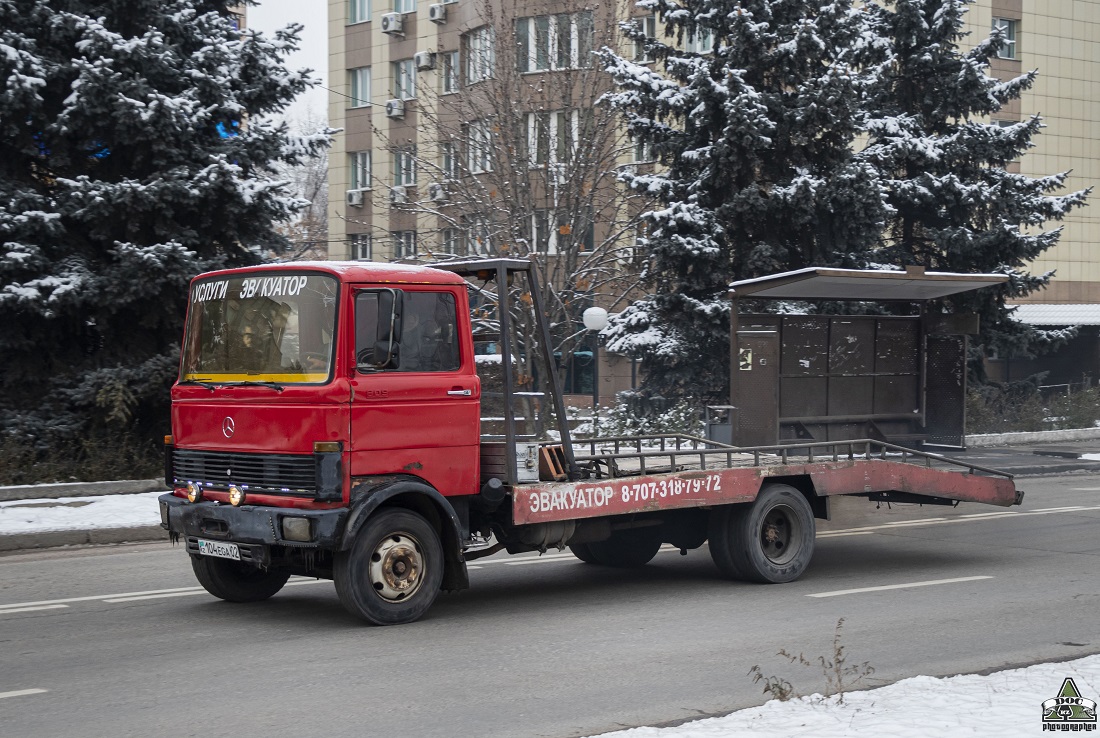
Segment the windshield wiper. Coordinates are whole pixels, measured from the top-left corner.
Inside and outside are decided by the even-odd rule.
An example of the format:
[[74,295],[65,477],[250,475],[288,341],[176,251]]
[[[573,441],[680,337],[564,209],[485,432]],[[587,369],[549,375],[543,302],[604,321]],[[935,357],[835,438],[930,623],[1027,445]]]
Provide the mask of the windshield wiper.
[[261,386],[268,387],[282,393],[284,389],[283,386],[271,381],[257,381],[249,380],[247,381],[236,381],[223,383],[222,386],[226,387],[253,386]]
[[178,382],[179,385],[197,385],[213,391],[216,389],[216,385],[204,379],[190,379],[188,380],[183,380]]

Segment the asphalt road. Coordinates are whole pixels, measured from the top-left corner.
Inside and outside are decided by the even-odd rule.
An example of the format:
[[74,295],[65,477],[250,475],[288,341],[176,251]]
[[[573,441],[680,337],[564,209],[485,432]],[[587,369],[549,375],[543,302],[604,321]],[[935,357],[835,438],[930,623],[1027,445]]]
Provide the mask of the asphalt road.
[[917,674],[950,675],[1074,658],[1100,651],[1100,475],[1022,479],[1026,503],[1010,510],[980,506],[878,508],[863,500],[845,500],[833,521],[820,525],[815,560],[801,580],[787,585],[746,585],[720,580],[705,548],[691,553],[663,552],[646,568],[627,572],[587,566],[565,554],[485,559],[471,572],[472,590],[440,599],[425,620],[404,627],[362,627],[342,612],[331,583],[301,580],[266,603],[231,606],[196,590],[184,550],[163,543],[0,556],[0,734],[7,736],[455,736],[504,737],[589,735],[628,726],[677,722],[762,703],[766,697],[748,675],[751,667],[787,680],[803,695],[825,690],[823,670],[789,663],[777,651],[832,657],[836,622],[844,617],[841,641],[849,664],[869,663],[875,670],[862,684],[873,687]]

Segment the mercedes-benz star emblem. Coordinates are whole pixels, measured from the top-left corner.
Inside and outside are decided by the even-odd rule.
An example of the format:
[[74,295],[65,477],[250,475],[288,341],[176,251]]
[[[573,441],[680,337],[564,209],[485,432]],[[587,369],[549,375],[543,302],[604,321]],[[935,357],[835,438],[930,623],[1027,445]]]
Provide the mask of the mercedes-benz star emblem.
[[232,417],[227,416],[222,423],[222,432],[226,438],[230,438],[234,435],[235,429],[235,423]]

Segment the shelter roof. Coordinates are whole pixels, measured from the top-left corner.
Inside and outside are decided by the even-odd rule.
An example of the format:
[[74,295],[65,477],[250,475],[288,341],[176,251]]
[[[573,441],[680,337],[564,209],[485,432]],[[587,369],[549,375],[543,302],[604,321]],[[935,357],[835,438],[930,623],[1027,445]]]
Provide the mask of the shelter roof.
[[941,272],[926,272],[923,267],[907,267],[904,271],[890,270],[862,270],[810,267],[804,269],[735,282],[731,286],[731,297],[749,297],[760,299],[884,301],[916,302],[930,300],[1007,282],[1009,276],[1001,274],[968,274]]

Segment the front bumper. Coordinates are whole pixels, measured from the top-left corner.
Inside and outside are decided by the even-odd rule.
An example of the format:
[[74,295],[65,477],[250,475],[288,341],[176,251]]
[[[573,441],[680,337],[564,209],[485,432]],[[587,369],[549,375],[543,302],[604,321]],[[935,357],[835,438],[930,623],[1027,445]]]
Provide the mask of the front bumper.
[[[257,564],[270,558],[266,547],[283,546],[288,548],[334,550],[339,549],[348,509],[315,510],[245,505],[239,507],[213,502],[192,503],[169,492],[159,497],[162,525],[174,539],[184,538],[190,552],[193,547],[197,554],[197,538],[226,541],[241,545],[243,555],[246,550]],[[282,535],[282,521],[283,517],[308,518],[311,522],[311,540],[307,542],[286,540]]]

